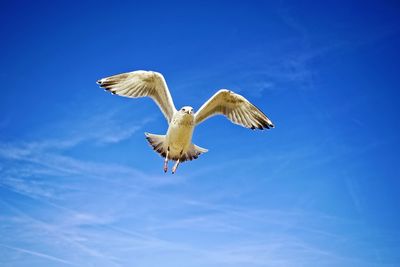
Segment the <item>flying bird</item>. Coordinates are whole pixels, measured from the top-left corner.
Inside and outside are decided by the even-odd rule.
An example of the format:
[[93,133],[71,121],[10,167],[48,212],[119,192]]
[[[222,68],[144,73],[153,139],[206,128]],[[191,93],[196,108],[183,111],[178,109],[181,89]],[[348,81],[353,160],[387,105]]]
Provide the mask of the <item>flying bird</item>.
[[124,73],[104,78],[97,81],[100,86],[111,93],[125,97],[136,98],[148,96],[154,100],[164,115],[168,122],[168,129],[166,135],[161,135],[145,133],[146,138],[152,148],[164,158],[164,172],[168,172],[168,160],[176,161],[171,172],[175,173],[178,167],[179,163],[189,160],[197,159],[199,155],[209,151],[192,143],[192,136],[195,127],[209,118],[218,115],[224,115],[233,123],[247,128],[260,130],[273,128],[275,126],[268,117],[259,109],[242,96],[226,89],[222,89],[217,92],[201,106],[197,112],[190,106],[184,106],[180,110],[176,110],[172,97],[162,74],[152,71],[145,71],[139,70],[131,72]]

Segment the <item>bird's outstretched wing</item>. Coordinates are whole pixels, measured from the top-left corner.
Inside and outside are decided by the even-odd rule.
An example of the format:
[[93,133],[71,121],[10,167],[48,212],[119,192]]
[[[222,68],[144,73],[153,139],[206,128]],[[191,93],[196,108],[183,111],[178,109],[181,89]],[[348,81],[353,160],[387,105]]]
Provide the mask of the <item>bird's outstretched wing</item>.
[[97,81],[100,86],[114,94],[120,95],[121,96],[135,98],[149,96],[154,100],[161,110],[168,121],[170,122],[176,110],[170,93],[164,78],[163,75],[157,72],[149,71],[143,71],[139,70],[139,71],[128,72],[104,78]]
[[260,110],[248,101],[247,99],[240,95],[228,90],[222,89],[215,94],[205,103],[201,107],[195,114],[195,124],[197,125],[209,118],[215,115],[221,114],[226,116],[232,122],[247,128],[256,129],[273,128],[274,126],[268,117]]

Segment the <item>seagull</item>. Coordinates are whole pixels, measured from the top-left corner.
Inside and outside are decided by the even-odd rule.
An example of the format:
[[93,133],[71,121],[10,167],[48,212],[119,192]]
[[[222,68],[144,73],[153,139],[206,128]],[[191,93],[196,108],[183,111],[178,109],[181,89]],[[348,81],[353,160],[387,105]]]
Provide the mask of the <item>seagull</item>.
[[148,97],[152,98],[159,107],[168,122],[168,129],[165,135],[145,133],[146,138],[152,148],[164,158],[164,172],[168,172],[168,160],[176,161],[172,169],[172,174],[176,173],[179,163],[198,158],[200,154],[207,152],[208,150],[192,143],[192,136],[195,127],[209,118],[218,115],[224,115],[233,123],[247,128],[260,130],[274,128],[274,125],[268,117],[259,109],[242,96],[227,89],[222,89],[218,91],[202,105],[196,113],[191,106],[185,106],[178,110],[176,109],[172,98],[163,75],[157,72],[138,70],[103,78],[97,81],[100,86],[113,94],[125,97],[133,98]]

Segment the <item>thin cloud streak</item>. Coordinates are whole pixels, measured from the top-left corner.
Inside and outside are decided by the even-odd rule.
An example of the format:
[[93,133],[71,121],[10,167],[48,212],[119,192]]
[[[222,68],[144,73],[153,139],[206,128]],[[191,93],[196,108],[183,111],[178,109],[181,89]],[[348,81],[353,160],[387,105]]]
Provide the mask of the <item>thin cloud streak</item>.
[[62,263],[67,265],[76,266],[80,266],[72,262],[56,257],[46,254],[22,248],[16,247],[11,246],[3,244],[0,244],[1,247],[19,252],[25,253],[36,257],[43,258],[48,260],[57,262]]

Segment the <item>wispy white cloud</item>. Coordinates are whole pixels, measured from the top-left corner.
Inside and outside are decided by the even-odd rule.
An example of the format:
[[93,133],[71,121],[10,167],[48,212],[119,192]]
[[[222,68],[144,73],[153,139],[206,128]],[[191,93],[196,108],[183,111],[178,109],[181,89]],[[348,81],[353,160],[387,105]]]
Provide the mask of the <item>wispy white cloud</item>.
[[43,183],[39,181],[29,180],[23,179],[19,177],[4,177],[4,175],[0,182],[0,186],[3,186],[19,193],[24,194],[31,196],[34,196],[48,198],[52,198],[55,196],[54,193],[51,188],[50,188]]
[[[308,40],[308,36],[302,33],[299,37],[294,37],[288,40],[277,41],[272,44],[265,44],[256,46],[252,51],[242,51],[218,65],[208,67],[207,71],[199,70],[194,73],[186,74],[184,73],[180,79],[178,85],[175,89],[179,91],[183,91],[192,88],[205,88],[200,92],[207,91],[211,93],[209,96],[205,96],[204,101],[216,90],[223,88],[227,88],[250,97],[260,98],[272,92],[281,91],[305,91],[314,89],[315,77],[318,76],[318,69],[314,67],[313,63],[317,60],[331,53],[348,47],[348,42],[330,40],[329,43],[313,46],[301,40]],[[190,101],[194,101],[198,99],[198,93],[196,93]],[[215,88],[208,88],[209,84],[215,84]]]
[[140,130],[143,129],[143,126],[152,121],[155,117],[147,117],[137,122],[133,123],[125,119],[118,118],[123,113],[127,113],[127,111],[123,110],[122,111],[116,112],[109,111],[106,115],[91,117],[82,117],[77,120],[76,117],[73,121],[66,120],[57,123],[57,125],[52,128],[46,130],[49,132],[57,132],[60,134],[56,138],[47,136],[42,140],[34,140],[29,142],[23,143],[24,147],[29,150],[44,150],[65,149],[70,148],[85,142],[88,142],[96,144],[118,143],[131,137]]
[[[67,226],[61,222],[54,222],[56,223],[46,222],[32,216],[29,211],[25,211],[11,204],[2,201],[0,202],[17,215],[18,220],[14,221],[14,225],[19,227],[19,232],[15,233],[18,236],[19,240],[29,244],[35,245],[39,240],[42,244],[40,245],[47,245],[50,251],[60,252],[50,245],[55,242],[61,243],[70,247],[71,251],[64,254],[68,255],[79,252],[81,254],[105,261],[112,266],[119,266],[112,257],[110,257],[105,253],[103,253],[96,249],[84,244],[87,239],[81,237],[85,236],[80,233],[78,226],[83,226],[90,222],[94,222],[93,217],[86,214],[76,213],[72,213],[75,217],[75,224]],[[74,265],[80,265],[84,264],[81,257],[80,261],[75,261]],[[97,223],[101,223],[101,219],[95,222]],[[67,209],[68,213],[71,214],[71,211]],[[61,210],[65,213],[65,209]],[[90,220],[88,221],[89,216]]]
[[[217,266],[222,264],[228,266],[239,266],[244,264],[256,266],[290,266],[307,265],[311,262],[323,264],[330,262],[352,262],[369,266],[377,266],[372,262],[366,262],[357,256],[349,257],[321,244],[318,240],[329,240],[329,244],[337,244],[343,246],[356,243],[357,235],[347,236],[343,233],[334,231],[328,227],[319,228],[324,225],[341,225],[346,228],[350,223],[356,228],[359,222],[350,222],[338,217],[297,209],[269,210],[265,208],[251,208],[219,203],[200,196],[186,196],[172,195],[154,190],[148,190],[138,195],[129,193],[129,188],[118,187],[119,203],[115,202],[114,195],[110,193],[103,195],[103,200],[99,204],[101,208],[85,205],[73,208],[65,207],[51,203],[55,200],[44,200],[45,207],[56,208],[46,220],[35,218],[26,210],[10,207],[14,214],[21,218],[19,222],[14,220],[13,224],[20,229],[19,239],[24,240],[23,233],[31,233],[24,238],[38,238],[43,243],[56,242],[70,246],[70,250],[86,256],[86,263],[106,262],[110,265],[125,266],[142,254],[143,264],[148,265],[157,262],[154,258],[146,256],[149,252],[184,261],[188,257],[196,259],[190,261],[191,266]],[[81,198],[90,193],[90,199],[103,192],[100,186],[94,192],[84,192],[70,196]],[[200,236],[213,236],[213,243],[202,244]],[[60,202],[67,206],[73,198],[68,198]],[[197,242],[192,242],[185,238],[188,234]],[[229,243],[230,237],[235,237],[235,243]],[[121,202],[124,208],[120,209]]]
[[[40,172],[53,175],[55,173],[59,176],[74,176],[81,177],[85,179],[95,179],[105,181],[110,184],[119,184],[133,190],[141,190],[145,187],[174,183],[182,181],[183,177],[178,174],[170,179],[164,179],[164,176],[149,174],[135,168],[118,164],[109,163],[105,164],[103,163],[77,159],[70,156],[66,156],[61,153],[38,150],[29,145],[20,147],[18,146],[12,146],[8,145],[0,146],[0,156],[6,159],[28,163],[32,166],[28,169],[23,169],[23,172],[19,172],[19,164],[11,163],[6,170],[2,170],[3,175],[7,173],[8,177],[2,180],[2,184],[9,186],[20,192],[41,194],[44,196],[41,192],[47,191],[46,195],[51,196],[50,191],[39,188],[44,185],[37,182],[31,182],[21,179],[21,176],[31,176]],[[114,180],[109,178],[114,176]]]
[[69,265],[76,266],[80,266],[70,261],[44,253],[41,253],[33,250],[16,247],[3,244],[0,244],[1,247],[30,255],[48,260],[53,261],[64,264]]

